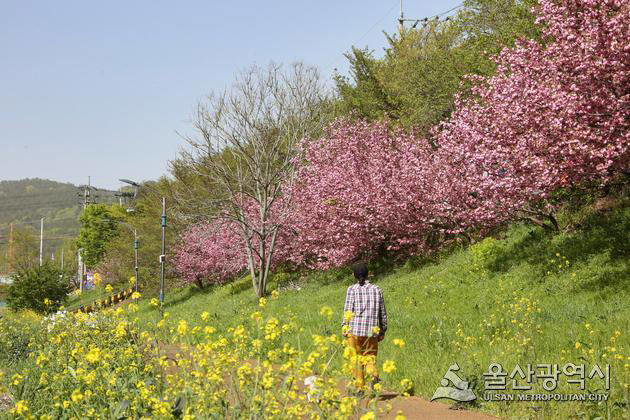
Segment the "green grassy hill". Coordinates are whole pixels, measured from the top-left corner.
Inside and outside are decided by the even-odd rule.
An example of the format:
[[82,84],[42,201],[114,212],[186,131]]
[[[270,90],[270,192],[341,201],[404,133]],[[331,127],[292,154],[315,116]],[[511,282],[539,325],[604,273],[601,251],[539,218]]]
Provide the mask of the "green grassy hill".
[[[6,264],[6,250],[9,234],[10,224],[13,223],[15,229],[23,229],[38,237],[40,228],[40,219],[45,217],[45,236],[44,249],[47,256],[62,244],[64,240],[75,237],[79,230],[78,218],[82,208],[80,204],[83,198],[77,194],[81,190],[76,186],[69,183],[63,183],[44,179],[35,178],[13,181],[0,181],[0,274],[4,271]],[[111,191],[98,191],[99,202],[111,202],[114,198]]]
[[[416,394],[429,400],[450,365],[457,362],[463,375],[473,383],[479,398],[483,393],[483,374],[491,363],[501,363],[508,374],[519,364],[525,371],[526,365],[584,363],[589,370],[594,363],[611,365],[610,396],[608,402],[485,402],[478,398],[477,409],[504,417],[521,418],[555,418],[584,417],[622,418],[629,415],[630,353],[630,240],[630,208],[627,200],[606,209],[589,208],[561,219],[565,232],[552,234],[527,225],[515,225],[497,239],[490,238],[470,247],[457,249],[429,263],[419,264],[408,263],[396,269],[381,270],[371,279],[383,289],[388,309],[389,330],[379,352],[379,365],[388,358],[395,361],[397,369],[393,374],[384,375],[385,385],[391,387],[405,377],[414,380]],[[353,282],[347,270],[305,275],[278,274],[270,286],[280,292],[276,299],[270,298],[264,312],[281,320],[297,319],[303,329],[292,338],[298,346],[313,334],[339,334],[346,286]],[[175,329],[179,319],[186,319],[191,326],[202,324],[201,313],[209,312],[212,324],[221,332],[239,324],[252,325],[249,314],[258,309],[249,279],[242,279],[232,284],[200,291],[192,287],[167,295],[168,324]],[[597,378],[586,380],[584,392],[561,375],[556,392],[565,393],[594,392],[603,388],[603,381]],[[158,320],[158,311],[145,299],[140,307],[139,318],[152,330]],[[334,314],[331,321],[319,313],[323,306],[331,307]],[[532,392],[543,392],[542,380],[534,381]],[[391,342],[395,338],[404,339],[404,348],[398,348]]]

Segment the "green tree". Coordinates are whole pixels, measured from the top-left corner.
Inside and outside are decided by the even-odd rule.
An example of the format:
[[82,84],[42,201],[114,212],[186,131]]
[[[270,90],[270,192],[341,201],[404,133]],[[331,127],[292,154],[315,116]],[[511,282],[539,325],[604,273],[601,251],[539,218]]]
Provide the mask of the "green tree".
[[435,20],[419,24],[417,28],[409,28],[394,36],[387,36],[389,43],[383,58],[374,58],[371,52],[354,48],[346,56],[350,63],[350,77],[335,76],[340,103],[337,108],[343,114],[352,114],[372,121],[386,118],[406,127],[412,127],[424,133],[451,115],[457,93],[466,94],[469,85],[464,76],[469,75],[490,75],[496,70],[491,57],[512,44],[520,37],[539,39],[539,28],[535,25],[531,9],[537,2],[533,0],[468,0],[462,10],[447,21]]
[[17,226],[14,230],[13,235],[12,254],[9,262],[11,267],[11,271],[25,270],[37,266],[39,263],[39,239],[36,231],[29,226]]
[[120,215],[115,214],[113,207],[102,204],[95,204],[89,206],[84,210],[79,219],[81,226],[77,243],[78,248],[83,249],[81,255],[85,264],[89,267],[94,267],[104,258],[107,243],[118,235],[119,231],[118,221],[120,220]]
[[39,313],[48,313],[55,312],[66,300],[71,288],[69,281],[69,275],[65,273],[56,266],[48,261],[41,266],[19,270],[13,279],[13,283],[9,287],[7,293],[7,304],[12,310],[31,309]]

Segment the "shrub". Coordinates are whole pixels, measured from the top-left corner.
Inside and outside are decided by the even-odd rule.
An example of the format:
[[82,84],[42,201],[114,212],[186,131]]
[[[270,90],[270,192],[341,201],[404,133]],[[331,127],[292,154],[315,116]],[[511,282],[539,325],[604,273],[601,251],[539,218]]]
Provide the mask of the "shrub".
[[470,247],[470,252],[472,257],[471,266],[473,270],[478,271],[490,269],[495,265],[503,250],[501,242],[491,237],[486,237],[486,238]]
[[68,277],[65,273],[51,264],[47,263],[40,267],[32,268],[19,271],[14,278],[14,282],[9,287],[7,295],[7,305],[13,310],[28,309],[45,314],[57,311],[62,304],[66,301],[67,295],[71,289]]
[[25,359],[30,352],[29,345],[34,338],[38,336],[40,325],[39,320],[39,316],[30,311],[24,311],[14,315],[7,311],[0,316],[0,365],[5,367],[12,366],[20,361]]

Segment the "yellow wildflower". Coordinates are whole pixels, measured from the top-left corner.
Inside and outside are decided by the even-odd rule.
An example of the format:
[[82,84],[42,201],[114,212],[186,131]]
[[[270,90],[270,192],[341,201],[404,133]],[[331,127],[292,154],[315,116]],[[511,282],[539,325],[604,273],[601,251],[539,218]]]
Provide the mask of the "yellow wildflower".
[[84,396],[83,395],[80,390],[81,389],[76,389],[72,392],[71,396],[71,400],[76,403],[82,400]]
[[349,322],[354,316],[354,313],[351,311],[346,311],[344,315],[344,317],[345,321]]
[[390,373],[396,370],[395,362],[392,360],[388,360],[384,362],[382,371],[383,370],[386,373]]
[[178,324],[177,330],[178,334],[183,336],[184,335],[186,334],[188,328],[186,320],[180,320]]
[[393,344],[401,348],[405,346],[405,344],[404,340],[398,338],[393,340]]
[[320,315],[324,316],[330,319],[331,318],[333,314],[333,309],[328,306],[323,306],[320,310]]
[[87,361],[93,364],[98,362],[101,356],[99,347],[93,347],[87,354],[85,357]]
[[21,400],[16,403],[14,410],[17,415],[23,415],[27,414],[29,410],[26,401],[22,400]]

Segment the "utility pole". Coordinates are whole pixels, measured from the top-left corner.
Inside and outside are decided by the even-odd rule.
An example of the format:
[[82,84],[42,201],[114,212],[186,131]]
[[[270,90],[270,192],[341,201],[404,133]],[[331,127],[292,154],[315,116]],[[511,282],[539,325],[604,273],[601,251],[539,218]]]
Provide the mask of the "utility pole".
[[162,199],[162,215],[161,219],[162,233],[161,254],[160,256],[161,270],[160,293],[160,313],[162,319],[164,315],[163,313],[164,295],[164,282],[165,260],[165,240],[166,218],[166,201],[164,196]]
[[402,34],[404,30],[404,22],[403,5],[402,0],[400,0],[400,15],[398,21],[399,32],[402,36]]
[[41,267],[43,264],[43,236],[44,222],[44,218],[41,218],[40,237],[40,249],[39,266]]
[[92,177],[88,176],[88,184],[84,189],[84,201],[83,206],[84,204],[84,210],[86,209],[91,202],[90,196],[91,192],[91,178]]

